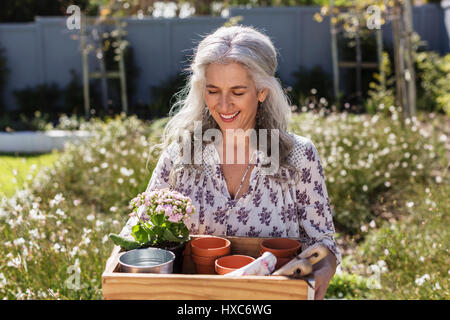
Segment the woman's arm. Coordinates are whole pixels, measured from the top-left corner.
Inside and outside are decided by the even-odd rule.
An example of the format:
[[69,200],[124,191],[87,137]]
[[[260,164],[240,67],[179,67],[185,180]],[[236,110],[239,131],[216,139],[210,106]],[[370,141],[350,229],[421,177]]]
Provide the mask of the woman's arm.
[[315,280],[315,299],[320,300],[324,299],[327,290],[329,285],[330,280],[331,280],[335,273],[337,265],[337,261],[333,253],[329,249],[327,256],[313,266],[313,272]]
[[315,278],[316,295],[316,299],[323,299],[330,281],[334,274],[337,266],[341,260],[341,255],[334,238],[335,231],[332,216],[323,170],[317,149],[311,141],[307,141],[305,152],[305,157],[300,167],[300,179],[298,182],[296,192],[299,211],[300,238],[304,248],[312,245],[316,243],[321,243],[328,248],[328,255],[321,261],[314,266],[313,270]]

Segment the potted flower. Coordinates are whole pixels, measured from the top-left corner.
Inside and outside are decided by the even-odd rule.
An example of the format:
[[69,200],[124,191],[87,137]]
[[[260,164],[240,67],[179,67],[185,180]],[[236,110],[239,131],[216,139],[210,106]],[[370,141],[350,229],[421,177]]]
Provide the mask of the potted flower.
[[131,234],[135,241],[126,239],[111,233],[110,237],[116,245],[120,245],[123,249],[127,250],[146,247],[154,247],[161,248],[172,251],[176,256],[174,263],[174,273],[181,273],[183,253],[186,243],[190,240],[189,231],[185,224],[189,218],[194,212],[194,207],[189,197],[187,197],[176,191],[166,188],[142,193],[141,193],[131,200],[129,206],[132,210],[129,216],[134,216],[138,218],[138,223],[132,227]]

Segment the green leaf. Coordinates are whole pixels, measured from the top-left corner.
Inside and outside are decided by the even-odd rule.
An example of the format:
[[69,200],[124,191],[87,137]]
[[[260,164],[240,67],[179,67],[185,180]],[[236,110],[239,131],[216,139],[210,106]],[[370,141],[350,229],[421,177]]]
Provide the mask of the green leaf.
[[154,214],[156,215],[152,215],[150,218],[152,222],[155,226],[161,226],[163,223],[165,219],[164,218],[165,215],[163,214]]
[[109,236],[109,237],[114,243],[114,244],[119,246],[123,249],[126,250],[130,250],[135,249],[140,247],[140,245],[137,241],[133,241],[119,235],[111,233]]
[[189,230],[184,224],[181,229],[181,233],[183,237],[184,238],[188,238],[189,236]]
[[150,239],[149,234],[146,229],[139,224],[138,224],[132,227],[132,235],[136,241],[143,244],[148,242]]

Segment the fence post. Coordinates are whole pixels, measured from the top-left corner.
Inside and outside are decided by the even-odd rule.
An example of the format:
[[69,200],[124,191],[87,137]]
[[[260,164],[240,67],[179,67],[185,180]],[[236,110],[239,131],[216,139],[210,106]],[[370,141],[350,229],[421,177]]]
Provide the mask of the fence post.
[[447,46],[444,51],[444,53],[446,53],[450,51],[450,0],[445,0],[441,1],[441,7],[443,10],[443,15],[444,23],[446,31],[447,37],[448,43],[447,41]]

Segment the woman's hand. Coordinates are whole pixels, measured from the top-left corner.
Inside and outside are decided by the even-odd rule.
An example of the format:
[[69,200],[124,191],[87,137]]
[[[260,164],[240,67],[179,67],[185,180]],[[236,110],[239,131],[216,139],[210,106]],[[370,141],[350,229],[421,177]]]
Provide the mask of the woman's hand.
[[336,265],[336,260],[333,254],[328,249],[328,254],[320,261],[313,266],[313,270],[315,281],[315,300],[320,300],[324,299],[327,290],[331,279],[335,273],[337,264]]

